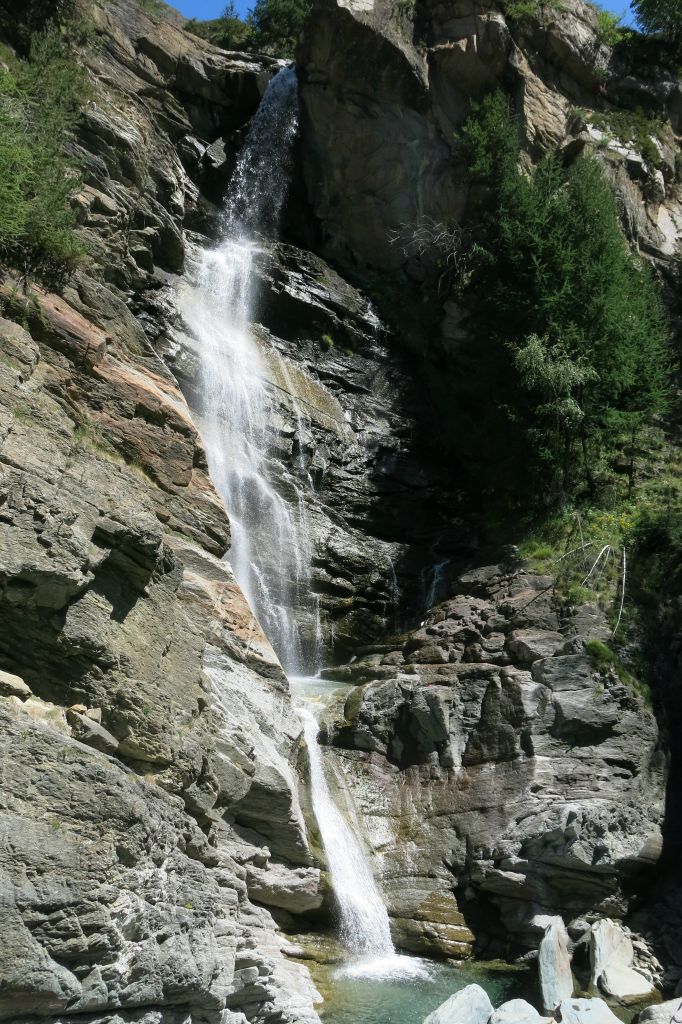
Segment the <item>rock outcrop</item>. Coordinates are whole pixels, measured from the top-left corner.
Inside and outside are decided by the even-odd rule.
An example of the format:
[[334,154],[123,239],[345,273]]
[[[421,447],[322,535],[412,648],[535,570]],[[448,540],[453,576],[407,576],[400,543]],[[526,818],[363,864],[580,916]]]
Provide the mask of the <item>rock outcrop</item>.
[[[682,128],[682,94],[676,74],[604,43],[595,7],[573,0],[557,5],[540,5],[534,16],[505,14],[506,4],[475,0],[428,0],[417,8],[374,1],[326,0],[317,4],[298,52],[302,78],[304,171],[324,253],[355,273],[359,267],[397,272],[405,287],[419,280],[418,260],[408,258],[394,240],[421,218],[447,224],[463,219],[468,199],[460,153],[460,129],[475,100],[501,84],[514,96],[528,155],[534,159],[550,148],[562,148],[568,160],[584,150],[595,152],[608,169],[623,204],[625,225],[636,245],[662,265],[674,263],[682,225],[675,138]],[[630,139],[622,140],[614,126],[619,115],[639,107],[658,120],[643,153],[633,125]],[[446,311],[442,325],[444,339],[452,322]]]
[[459,914],[462,909],[482,948],[504,952],[498,921],[512,943],[536,948],[553,915],[576,924],[576,937],[597,916],[623,917],[627,910],[631,875],[655,864],[660,851],[666,765],[654,717],[639,695],[612,671],[601,671],[585,648],[586,639],[609,635],[597,607],[564,608],[553,598],[553,579],[495,566],[461,575],[458,594],[434,609],[421,626],[395,647],[387,645],[327,675],[358,685],[330,711],[326,733],[365,817],[370,841],[377,851],[396,941],[405,948],[468,955],[472,941]]

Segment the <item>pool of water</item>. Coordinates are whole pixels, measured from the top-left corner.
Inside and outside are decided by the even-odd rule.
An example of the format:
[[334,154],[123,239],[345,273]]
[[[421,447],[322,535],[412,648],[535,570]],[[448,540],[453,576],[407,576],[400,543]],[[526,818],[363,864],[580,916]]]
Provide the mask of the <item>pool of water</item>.
[[350,976],[333,967],[319,967],[315,972],[315,979],[326,1000],[319,1012],[324,1024],[421,1024],[425,1017],[453,994],[473,982],[480,985],[488,992],[494,1007],[511,998],[527,998],[537,1006],[536,996],[532,990],[532,973],[526,970],[494,969],[471,963],[452,965],[422,961],[423,971],[395,977]]

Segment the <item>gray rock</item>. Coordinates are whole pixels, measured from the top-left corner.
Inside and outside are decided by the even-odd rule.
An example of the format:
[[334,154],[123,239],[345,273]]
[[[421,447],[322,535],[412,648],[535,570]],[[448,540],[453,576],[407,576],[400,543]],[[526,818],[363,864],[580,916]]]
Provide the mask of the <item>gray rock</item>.
[[494,1009],[487,994],[479,985],[469,985],[452,996],[444,1003],[425,1018],[423,1024],[487,1024]]
[[115,754],[119,746],[119,742],[116,738],[97,722],[89,718],[87,714],[83,715],[74,714],[70,720],[72,731],[74,738],[87,745],[108,754]]
[[565,641],[565,637],[558,632],[539,629],[517,629],[511,633],[507,642],[509,650],[520,663],[531,663],[537,660],[550,657],[561,648]]
[[562,1024],[618,1024],[619,1020],[604,1001],[598,998],[586,999],[577,998],[562,1001],[558,1009],[558,1018]]
[[488,1024],[551,1024],[550,1019],[541,1016],[533,1006],[523,999],[513,999],[503,1004],[495,1010],[489,1020]]
[[563,920],[555,916],[547,927],[539,947],[538,965],[543,1004],[546,1011],[552,1014],[562,1001],[570,998],[573,994],[574,984],[571,967],[571,959],[568,949],[569,938]]
[[[328,739],[336,748],[358,805],[366,810],[371,842],[383,849],[384,888],[398,942],[415,951],[460,955],[467,936],[451,931],[466,922],[440,920],[439,895],[456,885],[493,903],[505,928],[526,948],[537,948],[550,919],[559,915],[570,921],[592,910],[599,916],[613,899],[624,913],[622,894],[632,863],[653,864],[659,854],[664,785],[656,724],[650,710],[615,677],[600,676],[577,635],[579,654],[542,658],[533,663],[512,661],[505,665],[479,660],[478,650],[490,635],[508,636],[523,607],[524,629],[562,636],[576,618],[561,619],[547,596],[552,590],[547,578],[496,566],[463,575],[468,589],[435,607],[416,631],[396,644],[395,654],[418,649],[427,641],[448,654],[448,662],[410,666],[382,647],[333,672],[339,678],[361,683],[331,715]],[[385,835],[400,837],[387,849]],[[588,628],[596,629],[592,605]],[[614,759],[627,768],[614,773]],[[413,853],[402,854],[405,842]]]
[[642,1011],[637,1018],[638,1024],[671,1024],[682,1015],[682,998],[678,997],[647,1008]]
[[32,696],[32,692],[30,688],[21,677],[8,672],[0,671],[0,695],[5,697],[12,696],[25,700]]
[[592,926],[590,944],[592,983],[608,995],[626,1004],[640,1002],[653,994],[655,990],[653,985],[637,971],[633,969],[634,950],[631,938],[620,923],[606,919],[597,922]]

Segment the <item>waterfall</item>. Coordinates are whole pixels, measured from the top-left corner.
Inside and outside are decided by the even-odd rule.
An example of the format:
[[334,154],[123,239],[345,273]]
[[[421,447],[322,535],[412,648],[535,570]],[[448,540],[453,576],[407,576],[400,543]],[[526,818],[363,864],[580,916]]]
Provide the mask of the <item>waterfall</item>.
[[311,787],[315,811],[327,858],[332,883],[338,902],[341,921],[341,937],[347,947],[355,953],[377,957],[391,956],[394,952],[387,912],[361,845],[333,800],[324,772],[321,750],[317,742],[318,724],[313,712],[306,707],[302,711],[306,741],[309,752]]
[[319,603],[311,592],[310,579],[312,553],[307,509],[299,480],[292,474],[274,483],[271,444],[273,392],[271,362],[282,362],[280,355],[260,348],[251,330],[257,296],[254,286],[256,265],[266,239],[276,239],[291,168],[293,142],[298,124],[298,91],[295,71],[287,67],[274,76],[250,125],[231,180],[222,217],[222,240],[216,248],[203,250],[194,280],[182,285],[177,306],[197,342],[200,355],[199,385],[201,426],[211,477],[229,512],[232,534],[230,560],[240,587],[288,673],[313,669],[318,642],[307,652],[302,644],[296,616],[306,607],[315,623],[319,618]]
[[[252,330],[256,300],[257,262],[268,240],[276,239],[291,166],[292,144],[297,131],[298,97],[295,70],[283,69],[273,78],[251,123],[230,184],[222,219],[222,240],[215,248],[202,250],[193,280],[184,280],[178,295],[178,309],[198,348],[200,363],[198,386],[200,425],[212,479],[228,510],[232,532],[230,559],[238,583],[291,679],[321,668],[321,634],[319,626],[319,600],[310,587],[313,547],[305,493],[314,488],[301,443],[306,428],[285,359],[273,348],[257,341]],[[325,776],[316,720],[307,707],[301,708],[309,754],[313,802],[341,914],[342,937],[351,952],[384,967],[383,973],[423,973],[418,961],[396,956],[391,939],[388,916],[362,845],[334,802]],[[288,388],[299,448],[293,473],[283,469],[276,459],[271,438],[277,380],[283,380]],[[299,621],[304,610],[315,622],[307,651],[299,638]]]

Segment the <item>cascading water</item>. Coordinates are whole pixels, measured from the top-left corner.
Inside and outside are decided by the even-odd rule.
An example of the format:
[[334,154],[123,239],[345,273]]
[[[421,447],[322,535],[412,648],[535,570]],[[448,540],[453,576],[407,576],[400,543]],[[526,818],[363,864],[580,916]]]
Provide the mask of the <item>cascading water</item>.
[[366,956],[387,957],[394,953],[388,915],[361,845],[349,828],[341,812],[334,802],[324,772],[321,751],[317,742],[318,724],[312,711],[305,707],[302,711],[306,741],[309,751],[311,783],[316,815],[324,845],[333,886],[338,899],[341,922],[341,937],[349,949]]
[[289,68],[281,70],[272,80],[251,123],[229,187],[222,220],[223,241],[214,249],[203,250],[194,282],[182,286],[178,306],[198,343],[200,354],[201,425],[211,476],[229,511],[233,536],[230,558],[238,582],[287,672],[310,671],[314,654],[303,651],[295,615],[307,604],[318,616],[310,585],[310,556],[305,503],[293,476],[283,482],[296,501],[287,501],[273,484],[271,445],[271,393],[269,360],[282,358],[261,349],[253,335],[255,263],[262,251],[258,240],[276,238],[291,167],[292,144],[297,131],[298,99],[296,72]]
[[[292,143],[297,130],[297,82],[294,70],[285,68],[273,78],[253,119],[230,184],[223,217],[223,240],[216,248],[203,251],[194,282],[185,282],[178,296],[178,308],[196,340],[200,356],[201,425],[211,476],[229,511],[232,530],[231,563],[240,586],[288,673],[295,676],[320,669],[319,607],[310,585],[312,545],[303,486],[313,488],[301,449],[295,475],[275,467],[270,435],[272,429],[273,379],[286,381],[299,434],[305,429],[285,362],[275,350],[260,346],[252,332],[256,262],[262,250],[262,239],[275,239],[290,172]],[[313,802],[340,910],[343,937],[350,952],[390,973],[424,973],[417,961],[395,955],[387,914],[362,846],[331,797],[317,740],[318,725],[310,709],[302,708],[310,761]],[[302,650],[297,622],[304,606],[319,622],[308,651]]]

